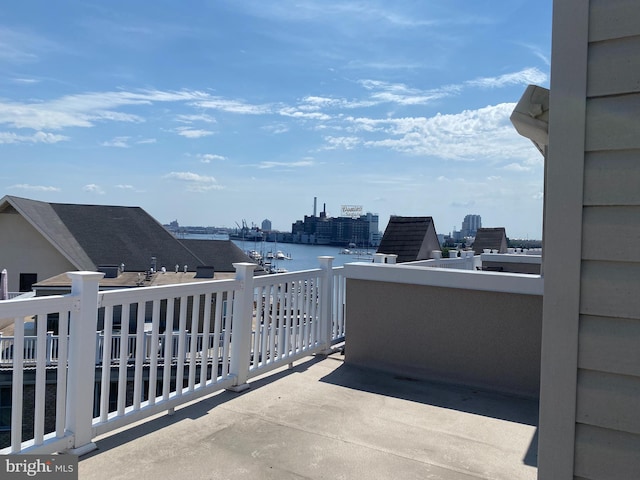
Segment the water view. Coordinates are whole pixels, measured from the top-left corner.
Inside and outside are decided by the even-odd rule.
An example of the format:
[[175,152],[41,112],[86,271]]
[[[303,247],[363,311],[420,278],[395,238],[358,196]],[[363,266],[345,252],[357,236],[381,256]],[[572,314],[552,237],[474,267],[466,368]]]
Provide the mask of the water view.
[[[343,253],[344,248],[326,245],[314,245],[268,242],[256,242],[248,240],[231,240],[246,253],[253,250],[261,254],[265,258],[270,251],[275,255],[279,251],[285,255],[286,259],[275,259],[271,260],[276,267],[285,269],[290,272],[315,268],[319,267],[318,256],[334,256],[333,266],[340,266],[352,262],[371,262],[376,248],[350,250],[349,253]],[[182,238],[227,240],[227,236],[193,234],[189,234]]]

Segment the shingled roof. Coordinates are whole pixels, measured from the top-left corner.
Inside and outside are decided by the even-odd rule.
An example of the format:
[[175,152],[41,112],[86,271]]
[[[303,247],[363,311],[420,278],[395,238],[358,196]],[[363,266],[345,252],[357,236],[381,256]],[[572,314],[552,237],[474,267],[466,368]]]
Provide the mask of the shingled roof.
[[207,265],[214,267],[216,272],[236,272],[233,263],[248,262],[252,260],[235,244],[230,240],[214,240],[192,239],[181,239],[180,242],[184,245]]
[[488,249],[497,250],[497,253],[507,253],[507,239],[505,227],[497,227],[495,228],[482,228],[478,229],[473,246],[473,250],[477,256],[483,253],[484,249]]
[[379,253],[394,254],[398,255],[397,260],[395,260],[399,263],[427,259],[432,257],[432,251],[440,249],[432,217],[413,217],[391,216],[377,251]]
[[[96,270],[99,266],[124,264],[127,271],[147,271],[152,265],[151,257],[156,257],[156,267],[171,269],[178,264],[182,270],[186,264],[189,271],[195,271],[197,266],[212,265],[219,271],[228,271],[229,264],[236,261],[249,261],[247,256],[226,244],[207,245],[191,243],[189,247],[174,237],[158,222],[140,207],[50,203],[10,196],[3,198],[14,208],[74,265],[80,270]],[[224,259],[225,253],[229,253],[232,260]]]

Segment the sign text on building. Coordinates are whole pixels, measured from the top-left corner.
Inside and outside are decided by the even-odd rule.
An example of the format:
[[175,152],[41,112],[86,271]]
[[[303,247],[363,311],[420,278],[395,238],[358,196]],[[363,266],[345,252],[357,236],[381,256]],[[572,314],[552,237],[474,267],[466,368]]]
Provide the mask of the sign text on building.
[[345,217],[358,218],[363,214],[363,205],[341,205],[341,212],[342,212],[341,216]]

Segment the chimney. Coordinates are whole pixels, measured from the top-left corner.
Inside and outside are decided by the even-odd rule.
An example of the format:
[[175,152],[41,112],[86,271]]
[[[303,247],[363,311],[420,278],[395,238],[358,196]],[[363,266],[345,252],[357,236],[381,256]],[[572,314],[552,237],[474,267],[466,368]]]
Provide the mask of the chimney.
[[313,213],[313,217],[316,217],[317,211],[317,197],[314,197],[314,202]]

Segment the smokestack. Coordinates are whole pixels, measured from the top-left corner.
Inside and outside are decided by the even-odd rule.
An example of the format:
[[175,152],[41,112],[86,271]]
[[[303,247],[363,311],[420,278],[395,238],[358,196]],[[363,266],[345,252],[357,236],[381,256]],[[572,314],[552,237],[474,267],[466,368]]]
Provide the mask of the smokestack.
[[316,217],[317,211],[317,197],[314,197],[314,202],[313,213],[313,217]]

